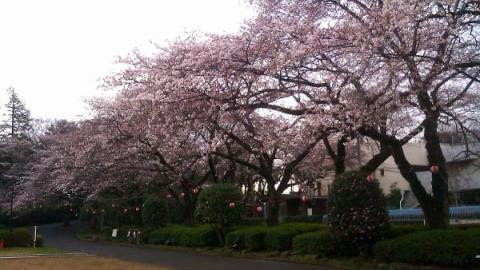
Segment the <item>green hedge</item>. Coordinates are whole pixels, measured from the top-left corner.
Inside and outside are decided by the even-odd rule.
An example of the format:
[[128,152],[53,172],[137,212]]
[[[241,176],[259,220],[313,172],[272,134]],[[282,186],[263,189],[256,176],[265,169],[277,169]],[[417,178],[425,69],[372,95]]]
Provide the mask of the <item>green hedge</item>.
[[280,251],[292,249],[292,240],[296,235],[304,233],[322,230],[326,230],[326,226],[321,224],[309,223],[288,223],[272,227],[260,226],[253,226],[233,231],[227,234],[226,239],[226,247],[235,247],[237,249],[245,249],[253,251],[266,250],[264,249],[273,250],[278,250]]
[[14,231],[8,231],[4,230],[0,231],[0,239],[4,241],[4,246],[7,247],[29,247],[33,245],[33,239],[31,235],[27,229],[19,228],[17,229],[12,230]]
[[265,248],[268,250],[276,250],[280,251],[289,250],[292,248],[292,240],[299,232],[292,228],[285,227],[281,227],[266,231],[265,239]]
[[173,245],[177,246],[194,247],[214,247],[219,246],[219,242],[216,234],[210,226],[206,225],[201,226],[189,227],[177,225],[173,225],[155,230],[149,233],[148,237],[148,241],[150,244]]
[[427,230],[427,227],[423,225],[419,224],[412,224],[408,225],[391,225],[386,232],[384,236],[384,239],[392,239],[409,234],[423,231]]
[[305,254],[314,254],[320,257],[327,257],[335,255],[335,245],[330,236],[330,233],[325,230],[321,231],[303,234],[296,236],[293,240],[293,250]]
[[467,267],[475,265],[474,256],[480,254],[480,230],[471,229],[466,231],[456,230],[446,230],[426,231],[408,234],[391,240],[383,240],[377,243],[374,247],[374,255],[378,260],[427,265],[436,265],[460,267]]
[[283,218],[283,222],[286,223],[320,223],[324,222],[324,215],[314,215],[310,216],[288,216]]

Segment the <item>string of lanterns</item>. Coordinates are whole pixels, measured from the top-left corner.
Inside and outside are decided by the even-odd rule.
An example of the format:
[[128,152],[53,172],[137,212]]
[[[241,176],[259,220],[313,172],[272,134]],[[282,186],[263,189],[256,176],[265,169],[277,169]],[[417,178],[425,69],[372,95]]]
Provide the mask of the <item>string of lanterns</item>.
[[[141,211],[141,207],[140,206],[128,207],[117,207],[117,205],[113,204],[111,205],[111,209],[116,210],[121,210],[119,211],[124,213],[133,212],[137,212],[137,213]],[[84,212],[85,211],[87,213],[91,213],[95,215],[95,214],[100,213],[104,214],[107,211],[103,208],[85,208]]]

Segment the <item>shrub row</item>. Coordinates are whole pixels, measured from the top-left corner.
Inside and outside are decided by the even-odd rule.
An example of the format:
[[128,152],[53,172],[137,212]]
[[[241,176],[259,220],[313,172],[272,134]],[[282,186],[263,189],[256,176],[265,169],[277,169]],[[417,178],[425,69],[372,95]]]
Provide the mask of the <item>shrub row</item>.
[[210,226],[206,225],[191,227],[182,226],[176,225],[173,225],[154,230],[148,234],[148,243],[153,244],[172,245],[176,246],[195,247],[214,247],[219,246],[218,238],[214,230]]
[[[12,231],[2,230],[0,232],[0,240],[3,240],[5,248],[6,247],[31,247],[33,244],[33,239],[31,235],[27,229],[19,228]],[[37,236],[37,246],[42,246],[43,244],[43,239],[41,236]]]
[[414,264],[431,265],[431,264],[438,265],[460,267],[467,267],[475,265],[475,256],[480,254],[480,230],[476,229],[463,230],[452,229],[448,230],[426,231],[409,234],[392,239],[379,241],[374,247],[374,256],[378,259],[384,261],[410,263]]
[[325,225],[309,223],[289,223],[273,227],[257,226],[236,230],[227,234],[226,239],[226,246],[240,250],[245,249],[253,251],[266,250],[276,250],[280,251],[292,249],[292,241],[295,236],[303,233],[322,230],[326,229]]
[[293,240],[293,250],[305,254],[314,254],[320,257],[329,257],[335,255],[335,245],[331,239],[330,234],[327,230],[303,234],[296,236]]
[[290,216],[284,217],[283,222],[286,223],[320,223],[324,222],[324,215],[314,215],[310,216]]

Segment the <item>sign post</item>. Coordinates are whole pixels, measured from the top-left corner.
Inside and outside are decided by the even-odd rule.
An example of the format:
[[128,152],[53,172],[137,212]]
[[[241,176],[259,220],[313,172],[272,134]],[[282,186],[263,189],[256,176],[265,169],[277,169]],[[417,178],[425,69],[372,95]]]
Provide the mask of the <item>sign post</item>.
[[34,226],[34,231],[33,244],[33,248],[36,248],[37,234],[37,226]]

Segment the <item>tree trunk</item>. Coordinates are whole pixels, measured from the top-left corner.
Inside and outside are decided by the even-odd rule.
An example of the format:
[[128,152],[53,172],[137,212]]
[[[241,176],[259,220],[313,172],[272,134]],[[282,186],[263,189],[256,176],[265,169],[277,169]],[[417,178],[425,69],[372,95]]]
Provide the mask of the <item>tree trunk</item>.
[[185,197],[183,213],[184,224],[189,225],[194,225],[194,219],[195,203],[194,201],[190,199],[190,194],[186,194]]
[[346,153],[345,145],[346,141],[345,137],[343,137],[338,141],[337,146],[337,151],[335,161],[335,175],[338,176],[344,173],[346,169],[345,161]]
[[267,210],[267,221],[266,219],[267,226],[272,226],[277,225],[279,224],[280,204],[280,196],[277,195],[275,191],[271,191],[273,192],[269,192],[269,198]]
[[402,176],[409,182],[411,189],[418,201],[424,213],[427,225],[432,229],[437,229],[446,228],[448,224],[448,185],[446,190],[434,186],[440,184],[437,178],[441,171],[432,174],[432,184],[433,196],[427,193],[417,176],[411,165],[406,158],[401,145],[392,146],[393,150],[393,156]]
[[447,227],[449,223],[449,212],[448,189],[448,179],[447,164],[440,146],[440,142],[438,134],[438,115],[427,115],[427,120],[424,125],[425,127],[424,135],[426,143],[425,147],[427,151],[427,157],[431,166],[438,166],[438,172],[432,172],[432,203],[430,213],[425,213],[426,221],[430,228],[438,229]]

